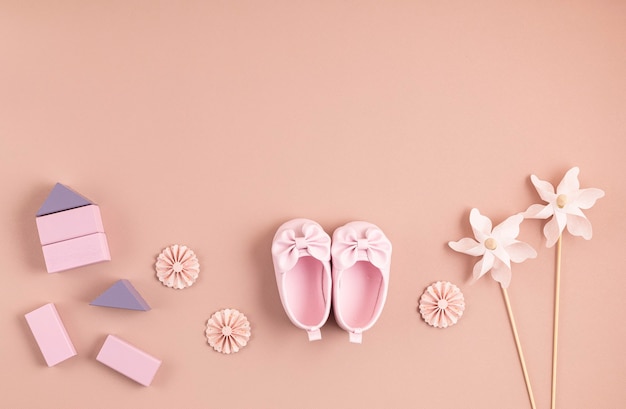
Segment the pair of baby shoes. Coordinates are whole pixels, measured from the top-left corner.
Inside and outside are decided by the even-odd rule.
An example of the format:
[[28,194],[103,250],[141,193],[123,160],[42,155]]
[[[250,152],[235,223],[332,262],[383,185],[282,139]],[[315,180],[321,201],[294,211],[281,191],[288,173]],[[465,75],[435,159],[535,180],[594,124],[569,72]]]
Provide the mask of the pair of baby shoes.
[[272,243],[272,256],[280,298],[288,317],[294,325],[307,331],[310,341],[321,339],[321,328],[329,317],[332,299],[334,315],[339,326],[349,333],[350,342],[361,343],[363,331],[370,329],[380,316],[387,296],[392,248],[390,241],[376,225],[362,221],[354,221],[336,229],[333,234],[332,240],[319,224],[311,220],[299,218],[288,221],[278,228]]

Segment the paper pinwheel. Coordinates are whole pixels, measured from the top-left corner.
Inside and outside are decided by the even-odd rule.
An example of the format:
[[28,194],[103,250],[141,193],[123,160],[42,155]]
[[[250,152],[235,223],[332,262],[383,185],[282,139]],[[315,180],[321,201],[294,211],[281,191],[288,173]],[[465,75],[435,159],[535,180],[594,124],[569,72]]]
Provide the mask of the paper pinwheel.
[[604,191],[596,188],[581,189],[578,178],[579,168],[575,167],[568,170],[556,189],[549,182],[541,180],[536,175],[531,175],[531,180],[541,198],[546,204],[532,204],[524,214],[524,218],[543,219],[552,218],[545,225],[543,229],[547,247],[552,247],[557,242],[555,273],[555,286],[553,332],[552,376],[551,399],[551,408],[556,409],[556,382],[557,374],[558,346],[559,309],[560,297],[560,281],[562,246],[562,234],[566,226],[570,234],[589,240],[592,236],[592,225],[581,210],[591,208],[599,198],[604,197]]
[[513,333],[531,406],[532,409],[536,409],[534,398],[520,340],[514,318],[507,290],[511,280],[511,262],[519,263],[527,259],[536,257],[536,251],[528,244],[517,240],[519,233],[519,227],[524,218],[522,214],[518,214],[511,216],[498,225],[492,228],[492,222],[488,217],[481,215],[477,208],[473,208],[470,213],[470,222],[475,238],[464,238],[456,242],[450,241],[448,244],[453,250],[473,256],[483,256],[473,267],[473,279],[478,279],[489,271],[495,281],[499,282]]

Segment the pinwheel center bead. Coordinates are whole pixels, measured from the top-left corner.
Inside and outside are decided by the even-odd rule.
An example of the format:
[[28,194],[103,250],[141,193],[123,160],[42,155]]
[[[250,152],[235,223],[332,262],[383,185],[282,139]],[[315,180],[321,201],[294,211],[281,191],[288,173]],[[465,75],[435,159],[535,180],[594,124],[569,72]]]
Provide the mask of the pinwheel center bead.
[[368,240],[366,239],[358,239],[357,242],[357,249],[360,250],[367,250],[368,248]]
[[485,242],[484,244],[487,249],[491,250],[495,250],[497,247],[497,242],[496,240],[492,238],[488,238]]
[[175,273],[179,273],[183,271],[184,268],[182,263],[180,262],[175,262],[172,267]]
[[449,304],[447,300],[443,299],[442,299],[438,301],[437,305],[439,309],[445,309],[447,308]]
[[567,203],[568,199],[568,197],[564,194],[560,194],[556,199],[556,201],[557,207],[561,209],[564,208]]
[[229,326],[224,326],[221,331],[223,336],[227,337],[231,336],[232,332],[232,328]]
[[295,245],[297,249],[306,249],[307,247],[306,239],[303,237],[299,237],[295,238]]

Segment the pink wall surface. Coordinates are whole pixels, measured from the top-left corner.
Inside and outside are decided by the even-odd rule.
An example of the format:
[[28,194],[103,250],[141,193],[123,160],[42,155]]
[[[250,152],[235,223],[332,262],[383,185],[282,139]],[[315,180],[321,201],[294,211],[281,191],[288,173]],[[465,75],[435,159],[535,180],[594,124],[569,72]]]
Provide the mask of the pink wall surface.
[[[568,168],[579,165],[581,186],[602,188],[607,195],[586,212],[595,229],[592,241],[564,235],[557,403],[560,409],[623,408],[626,404],[624,231],[626,196],[626,2],[620,1],[142,1],[60,1],[0,0],[0,136],[2,285],[0,289],[0,406],[8,408],[414,408],[525,409],[530,407],[501,292],[490,276],[471,284],[472,258],[449,250],[447,242],[471,235],[468,217],[473,206],[497,222],[540,201],[529,179],[531,173],[557,184]],[[269,248],[278,225],[296,216],[317,220],[329,233],[350,220],[366,220],[381,226],[394,245],[388,301],[381,317],[358,346],[331,319],[322,330],[323,340],[312,343],[288,321],[280,303]],[[540,220],[523,223],[520,237],[537,249],[539,257],[514,266],[510,294],[538,408],[549,408],[555,251],[545,247]],[[113,261],[55,274],[46,273],[34,215],[56,181],[67,184],[99,205]],[[79,355],[48,369],[23,316],[49,301],[55,304]],[[94,360],[107,334],[115,334],[164,362],[150,387],[142,387]],[[428,327],[417,313],[417,299],[436,280],[450,280],[462,289],[468,307],[458,324],[445,330]],[[252,322],[252,338],[245,348],[230,357],[211,350],[204,335],[206,319],[222,308],[239,308]],[[193,248],[201,264],[200,278],[192,287],[179,291],[165,287],[155,277],[154,264],[161,249],[176,242]],[[89,306],[90,302],[118,279],[129,279],[153,309],[147,313]]]

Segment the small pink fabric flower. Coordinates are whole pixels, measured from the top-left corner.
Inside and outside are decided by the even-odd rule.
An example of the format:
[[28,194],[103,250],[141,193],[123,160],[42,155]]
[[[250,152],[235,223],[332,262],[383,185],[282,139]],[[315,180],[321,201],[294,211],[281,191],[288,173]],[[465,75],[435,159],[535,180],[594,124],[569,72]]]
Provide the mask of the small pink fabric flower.
[[507,288],[511,280],[511,262],[519,263],[527,259],[536,257],[536,251],[527,243],[516,240],[519,233],[519,227],[524,218],[522,214],[513,215],[492,229],[492,221],[479,213],[478,209],[473,208],[470,213],[470,222],[476,240],[469,238],[464,238],[456,242],[450,241],[449,245],[453,250],[473,256],[483,256],[473,267],[473,278],[478,279],[490,270],[493,279],[499,282],[503,288]]
[[580,189],[578,178],[579,168],[573,166],[565,175],[555,190],[551,183],[541,180],[536,175],[531,175],[531,180],[542,200],[548,203],[546,205],[538,204],[531,205],[524,214],[524,218],[541,219],[546,219],[553,215],[551,220],[546,223],[543,230],[547,247],[551,247],[555,244],[565,228],[574,236],[579,236],[589,240],[592,236],[592,228],[591,224],[584,214],[581,209],[589,209],[595,204],[596,200],[604,196],[604,191],[594,188]]
[[208,321],[205,333],[209,344],[217,351],[225,354],[236,353],[246,345],[251,335],[251,330],[249,322],[244,314],[234,309],[225,309],[215,313]]
[[438,281],[427,288],[420,298],[419,309],[421,315],[425,322],[432,326],[439,328],[446,328],[457,323],[463,314],[465,307],[464,296],[458,287],[449,282]]
[[157,259],[155,268],[158,279],[166,286],[177,289],[182,289],[190,286],[197,280],[199,273],[199,265],[198,260],[194,252],[186,246],[180,245],[173,245],[164,249]]

